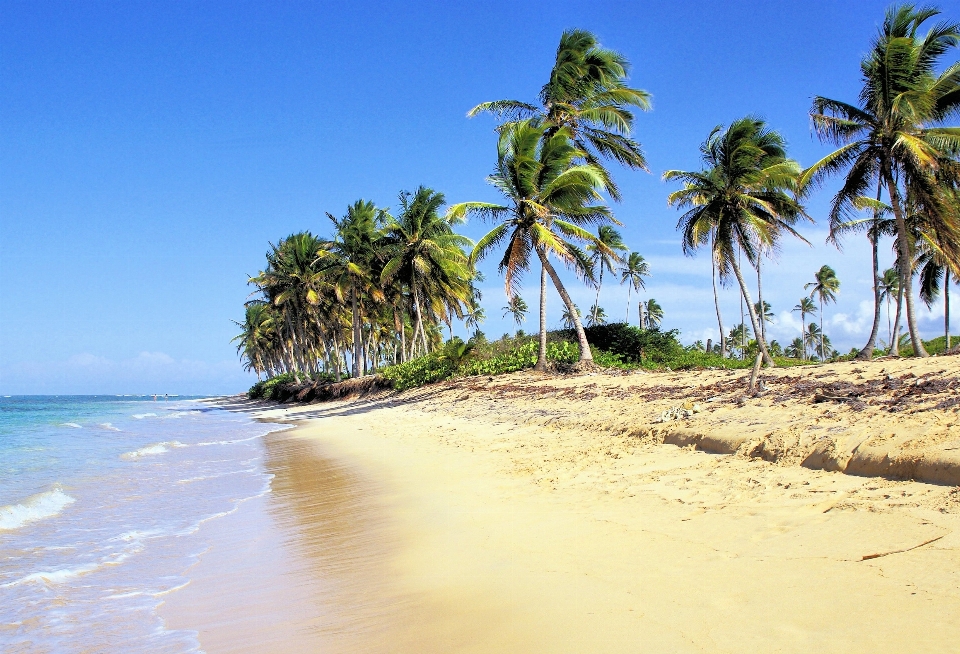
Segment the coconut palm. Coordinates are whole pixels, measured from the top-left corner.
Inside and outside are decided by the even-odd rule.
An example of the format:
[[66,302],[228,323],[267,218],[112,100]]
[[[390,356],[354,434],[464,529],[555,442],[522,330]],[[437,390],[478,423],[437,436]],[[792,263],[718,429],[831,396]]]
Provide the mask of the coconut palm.
[[322,243],[316,252],[316,261],[323,269],[325,274],[332,282],[337,301],[342,303],[349,302],[351,313],[353,360],[352,373],[356,378],[362,374],[361,368],[363,341],[361,320],[362,296],[368,293],[374,301],[383,301],[384,297],[376,282],[373,267],[386,215],[385,211],[376,207],[373,202],[360,200],[348,207],[347,212],[341,219],[326,213],[335,228],[334,239]]
[[625,321],[629,324],[629,308],[632,289],[638,291],[645,286],[644,277],[648,277],[650,273],[649,265],[645,260],[643,256],[636,252],[631,252],[624,264],[619,270],[621,274],[621,284],[627,284],[628,289],[627,308]]
[[645,302],[641,302],[643,309],[644,319],[645,323],[644,327],[648,329],[654,329],[660,326],[664,315],[663,308],[659,305],[655,299],[651,298]]
[[741,359],[745,359],[747,355],[747,347],[752,339],[752,334],[750,329],[744,322],[731,329],[728,339],[732,348],[737,350]]
[[811,299],[816,295],[819,300],[820,320],[821,344],[820,351],[821,359],[825,358],[825,344],[822,327],[824,314],[823,307],[824,303],[836,302],[836,294],[839,290],[840,284],[835,272],[829,265],[823,265],[815,274],[814,281],[804,285],[805,290],[810,290],[810,297]]
[[788,357],[802,360],[806,358],[805,351],[806,349],[804,339],[801,337],[795,337],[785,350],[784,354]]
[[630,168],[646,170],[646,161],[640,145],[630,138],[634,117],[630,107],[650,110],[650,96],[647,92],[629,87],[626,81],[630,63],[620,53],[602,47],[592,33],[574,28],[562,34],[549,80],[540,91],[540,106],[515,100],[502,100],[482,103],[469,111],[468,116],[489,112],[514,120],[531,118],[548,124],[550,132],[566,128],[585,162],[596,166],[612,199],[620,201],[620,193],[608,171],[599,163],[602,158],[612,159]]
[[817,313],[817,307],[811,298],[806,296],[801,298],[800,302],[791,311],[801,313],[801,333],[802,347],[800,348],[801,358],[805,358],[805,354],[807,349],[806,338],[806,334],[804,326],[807,315],[813,315]]
[[762,325],[765,324],[772,323],[775,317],[775,315],[769,302],[763,301],[759,301],[753,305]]
[[605,310],[595,304],[591,308],[591,313],[587,320],[588,326],[594,326],[603,325],[607,323]]
[[934,239],[922,238],[917,243],[917,254],[914,264],[914,269],[918,271],[920,284],[919,293],[920,298],[929,309],[940,294],[942,288],[944,304],[944,324],[945,346],[946,350],[951,350],[950,321],[950,297],[949,292],[951,281],[957,282],[958,277],[954,271],[956,267],[951,265],[949,260],[937,245]]
[[[805,331],[804,339],[807,344],[807,351],[813,350],[813,356],[817,356],[818,352],[818,348],[814,344],[820,343],[823,336],[821,327],[815,322],[810,322]],[[822,356],[819,357],[822,361]]]
[[519,327],[525,320],[528,312],[528,306],[524,300],[518,295],[516,295],[508,299],[508,304],[502,308],[504,312],[503,316],[511,315]]
[[424,311],[434,311],[435,315],[462,314],[462,309],[475,299],[475,290],[471,284],[472,277],[464,250],[473,246],[472,241],[453,232],[455,222],[441,212],[445,199],[443,194],[422,186],[415,193],[403,192],[399,195],[400,211],[396,218],[385,216],[382,249],[387,258],[380,274],[381,284],[387,284],[395,279],[400,280],[409,289],[416,318],[410,352],[413,357],[419,339],[425,355],[428,347],[424,316]]
[[690,255],[700,247],[709,243],[722,281],[733,275],[739,284],[760,349],[768,365],[775,365],[766,347],[749,292],[738,262],[738,252],[743,252],[750,264],[756,266],[761,251],[774,252],[784,231],[804,240],[792,227],[798,220],[807,217],[794,195],[800,170],[796,162],[786,158],[785,142],[777,132],[770,130],[759,118],[747,117],[734,122],[725,130],[721,125],[714,129],[701,147],[704,170],[691,172],[673,170],[664,173],[664,179],[683,182],[684,188],[668,196],[669,205],[690,209],[680,217],[677,228],[681,230],[684,254]]
[[[620,252],[626,252],[628,248],[624,245],[621,234],[613,227],[609,225],[601,225],[598,230],[595,242],[587,245],[586,249],[589,254],[593,264],[592,268],[598,271],[596,287],[596,296],[592,311],[598,307],[599,296],[605,270],[614,274],[614,265],[624,262]],[[596,321],[596,316],[593,312],[593,320]]]
[[[575,329],[575,322],[573,316],[569,308],[565,308],[561,317],[561,321],[565,329],[569,329],[571,330]],[[579,308],[574,307],[575,312],[578,317],[581,315]]]
[[[577,163],[585,155],[572,143],[570,131],[564,128],[549,133],[543,124],[531,119],[505,125],[500,133],[497,168],[487,179],[510,201],[507,205],[479,202],[468,202],[452,206],[447,213],[458,218],[472,214],[497,221],[498,225],[478,241],[470,255],[471,264],[481,259],[499,244],[507,243],[499,267],[504,274],[507,297],[513,297],[518,281],[529,268],[531,253],[537,256],[573,317],[579,341],[581,362],[592,362],[592,356],[580,319],[573,312],[573,302],[550,260],[551,254],[570,266],[576,267],[579,261],[569,247],[572,239],[605,248],[584,226],[613,220],[599,193],[606,189],[603,176],[594,164]],[[545,350],[545,334],[541,333],[541,350]],[[545,360],[545,352],[541,351],[541,359]]]
[[880,279],[881,300],[886,302],[886,310],[888,322],[888,343],[893,344],[893,331],[890,319],[890,302],[892,298],[899,297],[900,293],[899,273],[896,268],[889,268],[884,271]]
[[[843,221],[860,197],[876,186],[878,201],[881,190],[886,191],[897,224],[899,254],[897,258],[906,304],[908,329],[917,356],[927,356],[917,328],[913,304],[910,243],[903,198],[908,195],[935,217],[942,215],[942,198],[938,190],[943,184],[957,185],[960,175],[954,157],[960,146],[960,128],[942,126],[960,107],[960,63],[946,67],[939,75],[935,72],[946,52],[960,42],[960,25],[941,21],[922,35],[919,30],[940,11],[901,4],[890,8],[869,52],[861,62],[862,87],[858,105],[816,96],[810,112],[814,127],[821,140],[841,146],[805,171],[800,184],[816,183],[828,175],[845,172],[844,184],[833,199],[830,215],[832,225]],[[875,262],[875,324],[879,313],[879,275]],[[860,355],[870,359],[877,330]],[[958,259],[951,242],[951,259]]]

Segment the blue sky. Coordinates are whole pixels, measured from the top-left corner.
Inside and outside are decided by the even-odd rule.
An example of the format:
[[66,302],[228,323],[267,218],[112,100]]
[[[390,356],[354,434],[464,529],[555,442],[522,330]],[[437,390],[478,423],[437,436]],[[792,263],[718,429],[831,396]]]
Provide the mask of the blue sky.
[[[683,258],[661,173],[668,168],[698,169],[698,146],[713,126],[750,114],[763,116],[788,139],[791,155],[807,166],[829,150],[812,138],[806,111],[814,94],[853,101],[858,89],[858,63],[883,15],[886,2],[497,3],[17,2],[0,1],[0,268],[0,393],[221,393],[241,391],[250,383],[229,342],[249,291],[246,278],[260,269],[268,243],[297,230],[328,233],[327,211],[338,215],[358,197],[395,208],[397,192],[423,184],[444,192],[450,202],[497,199],[484,179],[496,159],[493,118],[465,119],[466,110],[485,99],[534,99],[549,72],[559,34],[570,26],[589,29],[633,62],[632,83],[653,93],[654,111],[638,116],[635,133],[650,161],[651,173],[616,171],[625,200],[614,208],[628,246],[648,257],[654,273],[644,294],[665,306],[665,327],[680,329],[685,342],[716,335],[707,257]],[[872,309],[866,239],[851,238],[842,252],[823,244],[829,186],[808,203],[819,223],[801,230],[815,247],[791,243],[765,271],[765,296],[779,316],[772,335],[785,343],[800,332],[790,312],[815,271],[825,262],[837,270],[842,283],[840,301],[827,311],[826,330],[841,351],[865,341]],[[484,292],[488,336],[515,329],[502,318],[503,285],[490,262]],[[625,312],[626,289],[604,284],[600,304],[615,318]],[[942,309],[921,310],[921,330],[929,337],[942,332]],[[722,298],[727,328],[739,320],[738,297],[732,288]],[[572,294],[582,308],[592,304],[592,292],[577,286]],[[550,322],[559,323],[559,298],[551,297]],[[487,226],[469,223],[463,230],[476,239]]]

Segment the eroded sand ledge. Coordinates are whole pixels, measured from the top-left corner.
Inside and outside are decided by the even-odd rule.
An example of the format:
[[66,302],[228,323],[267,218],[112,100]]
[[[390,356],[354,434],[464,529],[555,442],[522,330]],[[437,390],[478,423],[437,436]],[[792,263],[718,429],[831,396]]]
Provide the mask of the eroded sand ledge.
[[[960,637],[960,491],[949,486],[848,475],[802,467],[808,432],[842,435],[835,427],[865,435],[859,446],[946,451],[958,437],[954,408],[913,411],[926,405],[901,399],[904,409],[890,413],[891,396],[859,408],[810,402],[813,391],[778,401],[778,381],[767,375],[768,396],[739,405],[735,393],[717,393],[717,383],[733,377],[716,370],[669,384],[670,376],[543,378],[527,375],[457,382],[402,395],[263,411],[263,417],[299,421],[300,428],[283,436],[349,466],[372,483],[364,501],[377,509],[376,529],[352,532],[357,557],[374,542],[376,554],[343,573],[357,581],[342,603],[329,593],[325,602],[346,612],[311,632],[332,651],[446,652],[761,652],[954,652]],[[661,444],[657,429],[679,434],[674,423],[656,426],[638,421],[679,403],[676,388],[686,380],[687,394],[722,395],[682,428],[724,437],[724,428],[751,446],[732,456],[716,456],[693,448]],[[947,379],[955,372],[955,358],[892,375]],[[845,365],[866,381],[885,378],[897,364]],[[315,537],[308,545],[321,557],[329,542]],[[937,404],[953,396],[951,387],[938,391]],[[833,373],[826,366],[806,374]]]

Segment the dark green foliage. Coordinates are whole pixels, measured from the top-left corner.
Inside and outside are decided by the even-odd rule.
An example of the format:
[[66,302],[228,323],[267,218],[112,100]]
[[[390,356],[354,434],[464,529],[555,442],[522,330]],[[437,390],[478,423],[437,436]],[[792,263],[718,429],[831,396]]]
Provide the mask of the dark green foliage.
[[[945,350],[945,336],[941,336],[928,341],[923,341],[925,348],[929,354],[942,354]],[[914,356],[914,350],[912,344],[908,344],[900,348],[900,355],[904,357]],[[960,337],[951,334],[951,349],[960,345]]]
[[259,381],[250,388],[248,392],[248,397],[252,399],[256,399],[277,400],[279,391],[281,385],[295,383],[296,379],[293,373],[283,373],[263,381]]
[[[585,329],[589,343],[599,350],[617,355],[627,364],[664,363],[682,354],[684,349],[677,339],[678,330],[661,331],[657,328],[643,329],[623,323],[614,323],[603,325],[594,325]],[[555,334],[559,337],[574,338],[573,331],[564,330]]]

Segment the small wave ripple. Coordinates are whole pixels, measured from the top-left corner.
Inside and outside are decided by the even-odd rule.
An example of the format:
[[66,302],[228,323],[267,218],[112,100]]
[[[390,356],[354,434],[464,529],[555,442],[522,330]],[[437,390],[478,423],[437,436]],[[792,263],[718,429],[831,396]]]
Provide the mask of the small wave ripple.
[[129,459],[135,459],[143,457],[162,454],[168,452],[170,448],[180,448],[188,446],[178,441],[166,441],[149,445],[134,451],[123,453],[120,458]]
[[53,489],[30,497],[20,503],[0,507],[0,531],[18,529],[29,523],[57,515],[66,507],[75,502],[74,498],[64,493],[59,486],[55,486]]

